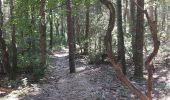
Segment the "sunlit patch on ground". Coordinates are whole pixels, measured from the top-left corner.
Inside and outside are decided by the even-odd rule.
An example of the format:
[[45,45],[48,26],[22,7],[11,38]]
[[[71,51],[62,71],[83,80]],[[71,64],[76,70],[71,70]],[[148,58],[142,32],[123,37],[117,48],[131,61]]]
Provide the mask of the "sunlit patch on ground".
[[3,88],[1,86],[0,91],[0,97],[2,97],[6,95],[12,91],[12,89],[9,89]]
[[62,53],[64,54],[60,53],[57,53],[53,55],[56,57],[63,57],[68,56],[68,53]]
[[57,57],[65,57],[69,55],[68,53],[69,49],[65,48],[61,48],[61,51],[58,51],[54,52],[54,56]]
[[[134,94],[133,94],[116,79],[115,73],[113,69],[110,65],[90,65],[88,64],[86,56],[82,56],[75,61],[76,65],[76,73],[72,74],[69,73],[68,54],[68,49],[62,49],[61,51],[57,51],[53,53],[53,55],[49,56],[54,59],[54,64],[45,76],[46,78],[45,80],[40,82],[40,84],[33,84],[30,86],[27,85],[27,80],[28,79],[24,78],[22,80],[24,87],[12,92],[0,99],[5,100],[114,100],[112,99],[121,100],[138,100]],[[156,71],[154,74],[153,100],[170,100],[170,73],[168,68],[160,67],[160,63],[156,66]],[[143,93],[147,91],[146,86],[147,88],[147,82],[145,81],[137,82],[139,81],[133,81],[131,82],[140,89],[143,90]],[[157,68],[158,65],[160,69]],[[147,80],[147,74],[145,77],[146,77]]]
[[19,89],[14,91],[13,91],[7,95],[5,96],[0,98],[0,100],[18,100],[22,99],[23,96],[28,95],[33,95],[31,96],[37,95],[41,93],[41,89],[39,88],[37,84],[31,84],[31,86],[28,86],[23,88],[19,87]]
[[76,71],[79,72],[85,70],[87,68],[84,66],[82,67],[80,67],[76,68]]

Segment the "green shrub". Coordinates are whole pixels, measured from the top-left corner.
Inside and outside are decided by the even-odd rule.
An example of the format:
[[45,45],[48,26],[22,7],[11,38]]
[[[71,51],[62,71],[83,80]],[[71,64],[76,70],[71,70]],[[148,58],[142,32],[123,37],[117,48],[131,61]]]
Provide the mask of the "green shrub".
[[38,81],[44,76],[46,67],[37,66],[33,68],[33,74],[32,72],[33,79],[36,83]]

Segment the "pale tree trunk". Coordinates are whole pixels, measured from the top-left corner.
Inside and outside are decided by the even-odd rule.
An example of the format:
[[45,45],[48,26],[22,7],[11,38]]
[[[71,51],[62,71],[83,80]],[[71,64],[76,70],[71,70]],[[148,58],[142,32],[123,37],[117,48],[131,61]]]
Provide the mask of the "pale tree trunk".
[[10,78],[10,66],[11,68],[10,64],[9,59],[8,49],[7,49],[5,41],[3,37],[3,29],[2,31],[3,23],[3,18],[2,5],[2,1],[0,0],[0,23],[1,21],[0,26],[0,47],[2,50],[2,59],[1,57],[2,61],[2,73],[7,73]]
[[39,29],[40,33],[40,66],[45,67],[46,63],[46,25],[45,18],[46,20],[45,15],[45,10],[46,0],[41,0],[40,3],[40,17],[41,15],[40,22],[40,31]]
[[[152,5],[150,5],[149,10],[149,16],[153,21],[154,19],[154,6]],[[151,0],[151,3],[154,3],[153,0]]]
[[162,13],[161,18],[162,16],[161,20],[162,19],[161,27],[161,31],[165,31],[166,21],[166,8],[163,4],[161,7],[162,9]]
[[72,4],[71,0],[66,0],[66,6],[67,20],[67,30],[68,38],[69,52],[69,61],[70,73],[75,73],[76,69],[75,71],[75,58],[74,43],[74,36],[73,29],[72,14],[72,8],[71,4]]
[[128,15],[127,17],[128,13],[128,0],[123,0],[123,1],[125,4],[123,17],[124,23],[123,27],[124,25],[123,29],[124,27],[124,33],[126,34],[127,33],[126,30],[127,23],[127,19]]

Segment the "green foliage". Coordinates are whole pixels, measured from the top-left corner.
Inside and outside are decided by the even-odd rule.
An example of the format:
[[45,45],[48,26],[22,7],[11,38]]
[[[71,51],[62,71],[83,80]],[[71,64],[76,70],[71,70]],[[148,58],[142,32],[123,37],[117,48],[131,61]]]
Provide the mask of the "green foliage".
[[33,78],[33,80],[36,82],[40,80],[44,75],[46,67],[38,66],[37,66],[33,68],[33,74],[32,72]]
[[103,52],[102,52],[95,50],[91,50],[89,53],[89,63],[92,64],[96,64],[100,62],[101,60],[102,62],[102,58]]
[[[44,73],[45,67],[39,66],[40,60],[39,62],[40,57],[39,52],[40,54],[40,44],[39,40],[40,38],[39,27],[40,15],[39,17],[40,5],[40,0],[16,0],[14,10],[14,18],[12,21],[10,16],[4,13],[4,22],[3,29],[5,33],[4,37],[9,51],[10,57],[11,60],[11,51],[12,53],[11,46],[11,24],[16,24],[16,41],[18,56],[18,68],[21,70],[30,70],[30,71],[35,79],[36,80],[40,79]],[[90,62],[95,63],[102,59],[102,55],[104,50],[104,37],[108,26],[108,18],[109,14],[107,8],[103,7],[99,0],[72,0],[72,6],[73,10],[72,14],[75,18],[75,31],[79,31],[80,32],[75,33],[76,41],[75,41],[78,48],[83,49],[85,43],[89,42],[89,56]],[[47,41],[48,45],[50,38],[49,33],[50,33],[49,29],[50,25],[49,26],[49,21],[53,20],[53,43],[54,47],[53,50],[60,48],[67,45],[67,29],[65,4],[66,0],[46,0],[46,6],[45,13],[46,11]],[[123,35],[125,36],[126,58],[127,58],[132,56],[131,41],[131,33],[127,33]],[[89,39],[85,39],[86,19],[86,7],[88,4],[90,7],[90,20]],[[117,50],[117,33],[115,29],[112,35],[113,45],[113,51],[116,52]],[[164,6],[168,5],[168,0],[155,0],[154,2],[156,5],[161,4]],[[8,9],[10,0],[5,0],[3,4],[5,10]],[[161,39],[168,38],[166,33],[162,31],[161,35]],[[49,15],[49,9],[53,9],[53,15]],[[158,21],[160,24],[162,17],[158,14]],[[160,7],[158,6],[159,13],[163,14],[161,11]],[[151,40],[148,36],[147,41]],[[55,25],[59,25],[57,29]],[[148,45],[147,48],[152,49]],[[114,4],[115,1],[116,0],[112,0]],[[129,24],[128,20],[126,24]],[[150,2],[148,0],[145,2]],[[146,30],[146,34],[147,32],[149,30]],[[147,5],[151,5],[150,3]],[[146,26],[148,26],[147,24],[146,22]],[[78,30],[76,28],[80,28]],[[49,51],[47,48],[47,52]],[[115,28],[116,30],[116,25]]]
[[48,0],[47,3],[47,7],[49,8],[53,8],[58,4],[56,3],[60,3],[58,2],[62,0]]

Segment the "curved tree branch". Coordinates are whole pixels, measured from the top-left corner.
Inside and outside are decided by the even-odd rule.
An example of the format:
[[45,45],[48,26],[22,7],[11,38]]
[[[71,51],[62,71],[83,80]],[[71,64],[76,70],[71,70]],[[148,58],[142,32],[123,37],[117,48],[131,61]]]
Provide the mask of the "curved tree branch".
[[148,22],[151,34],[153,41],[154,45],[153,43],[154,48],[153,50],[148,57],[145,62],[145,68],[148,72],[148,88],[147,95],[149,99],[150,100],[152,100],[152,91],[153,79],[153,75],[154,69],[153,60],[152,62],[153,58],[157,55],[159,49],[160,43],[159,39],[158,41],[157,30],[157,26],[156,21],[153,20],[149,15],[147,11],[147,10],[142,9],[134,0],[131,0],[131,2],[133,2],[136,6],[142,10],[146,17]]
[[148,99],[146,95],[145,95],[138,89],[132,84],[131,83],[125,76],[122,72],[120,68],[120,65],[119,64],[115,62],[115,57],[113,56],[112,47],[112,36],[111,34],[115,24],[115,9],[112,3],[108,0],[101,0],[99,1],[103,4],[109,9],[110,15],[109,23],[105,38],[105,43],[107,54],[110,59],[110,61],[112,64],[115,70],[117,76],[120,81],[125,85],[134,93],[142,100],[146,100]]

